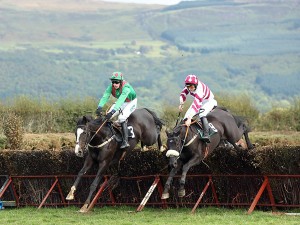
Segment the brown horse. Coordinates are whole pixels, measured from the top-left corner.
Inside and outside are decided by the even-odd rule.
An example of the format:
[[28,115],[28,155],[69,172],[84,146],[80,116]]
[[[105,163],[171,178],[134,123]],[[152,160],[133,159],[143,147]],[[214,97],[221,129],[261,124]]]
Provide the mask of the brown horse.
[[[117,163],[124,156],[125,152],[132,151],[140,140],[145,146],[150,146],[157,143],[159,149],[162,149],[162,145],[160,133],[163,123],[156,115],[155,113],[145,108],[137,109],[132,113],[128,119],[128,123],[129,137],[128,141],[130,146],[124,149],[120,148],[122,140],[122,135],[120,130],[112,121],[108,121],[104,118],[100,117],[87,123],[85,128],[78,139],[80,148],[89,150],[83,166],[78,175],[66,199],[69,200],[73,200],[76,189],[83,175],[91,168],[94,163],[98,163],[98,170],[95,179],[91,185],[89,194],[85,202],[80,211],[81,212],[87,212],[91,201],[91,199],[105,172],[111,164]],[[87,122],[86,118],[81,121]]]
[[217,107],[206,116],[209,122],[211,135],[209,144],[203,141],[201,138],[203,131],[197,123],[192,123],[189,127],[185,126],[183,122],[174,128],[172,132],[167,132],[167,150],[166,156],[169,157],[169,165],[172,169],[166,182],[162,196],[162,200],[169,198],[169,191],[173,178],[178,170],[182,168],[182,173],[180,181],[180,187],[178,193],[179,197],[185,196],[185,182],[187,173],[190,168],[198,164],[216,148],[222,140],[226,140],[233,145],[236,149],[240,150],[236,143],[244,136],[249,150],[253,148],[253,147],[248,136],[249,129],[243,121],[239,117],[235,117],[229,112],[226,109]]

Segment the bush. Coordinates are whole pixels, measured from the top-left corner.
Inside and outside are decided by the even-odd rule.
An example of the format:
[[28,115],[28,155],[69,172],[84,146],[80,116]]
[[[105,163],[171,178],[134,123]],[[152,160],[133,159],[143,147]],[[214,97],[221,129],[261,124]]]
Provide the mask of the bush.
[[217,101],[219,106],[223,106],[230,110],[234,115],[241,116],[247,119],[251,126],[253,126],[255,121],[257,120],[259,116],[259,112],[252,102],[249,96],[245,95],[231,95],[221,94],[223,95],[218,95]]
[[[25,96],[21,96],[7,102],[7,104],[0,104],[0,120],[4,121],[7,116],[7,112],[9,108],[9,110],[22,118],[22,127],[26,133],[46,133],[50,132],[54,133],[61,132],[69,132],[73,131],[78,117],[94,112],[97,106],[97,100],[92,98],[86,98],[82,100],[74,99],[62,99],[57,102],[50,102],[44,99],[33,99]],[[0,125],[0,132],[3,132],[3,121]]]
[[279,130],[284,131],[282,130],[289,131],[300,131],[300,98],[296,98],[292,107],[288,108],[282,108],[274,107],[271,111],[267,112],[260,117],[257,122],[257,128],[261,131]]
[[10,148],[13,149],[19,149],[21,148],[24,134],[22,125],[22,121],[21,117],[16,115],[15,113],[10,111],[10,113],[9,111],[6,118],[4,121],[4,134],[6,137]]

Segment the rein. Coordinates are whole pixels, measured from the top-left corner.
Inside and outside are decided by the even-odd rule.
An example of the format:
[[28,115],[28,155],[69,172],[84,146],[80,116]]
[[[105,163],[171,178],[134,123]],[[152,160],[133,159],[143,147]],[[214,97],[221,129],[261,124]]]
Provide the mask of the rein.
[[114,139],[115,135],[114,135],[106,141],[99,145],[93,146],[89,144],[87,145],[90,147],[96,148],[100,148],[112,141]]
[[180,156],[184,146],[186,145],[184,145],[186,140],[189,128],[189,127],[188,125],[186,131],[182,146],[179,152],[179,157],[178,155],[177,160]]
[[[100,126],[90,140],[89,143],[92,141],[95,136],[100,130],[107,121],[107,119],[105,119],[101,126]],[[88,145],[89,145],[89,144],[88,143]]]
[[[184,138],[184,139],[180,141],[182,141],[182,145],[180,151],[178,153],[177,159],[179,158],[181,154],[184,147],[188,146],[192,143],[194,142],[198,135],[199,134],[196,134],[190,139],[188,143],[185,144],[188,133],[190,126],[187,126],[187,127]],[[197,121],[193,121],[192,124],[196,122]],[[186,125],[182,125],[180,126],[184,126]],[[175,138],[174,136],[173,138]]]
[[114,139],[116,135],[115,134],[111,136],[108,140],[98,145],[94,146],[90,144],[90,143],[96,135],[107,121],[107,119],[105,119],[101,126],[100,126],[92,137],[87,145],[88,147],[99,148],[100,148],[109,143]]
[[[198,135],[196,133],[191,140],[186,144],[185,143],[187,136],[189,128],[189,127],[188,125],[186,132],[183,142],[183,144],[182,148],[188,146],[196,139]],[[197,122],[198,121],[193,121],[191,124],[191,125]],[[183,149],[181,149],[180,154],[182,150]]]

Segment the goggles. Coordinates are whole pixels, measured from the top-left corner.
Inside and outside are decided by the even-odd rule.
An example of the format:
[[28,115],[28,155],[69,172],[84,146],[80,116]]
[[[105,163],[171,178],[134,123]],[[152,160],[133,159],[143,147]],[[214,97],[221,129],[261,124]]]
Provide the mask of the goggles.
[[185,85],[186,87],[195,86],[195,84],[187,83]]

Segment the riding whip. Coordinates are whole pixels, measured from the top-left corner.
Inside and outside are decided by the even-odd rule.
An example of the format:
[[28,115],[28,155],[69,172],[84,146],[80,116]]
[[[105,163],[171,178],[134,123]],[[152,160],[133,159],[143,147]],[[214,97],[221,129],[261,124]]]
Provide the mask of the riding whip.
[[177,117],[177,119],[175,127],[178,125],[179,119],[181,112],[180,110]]

